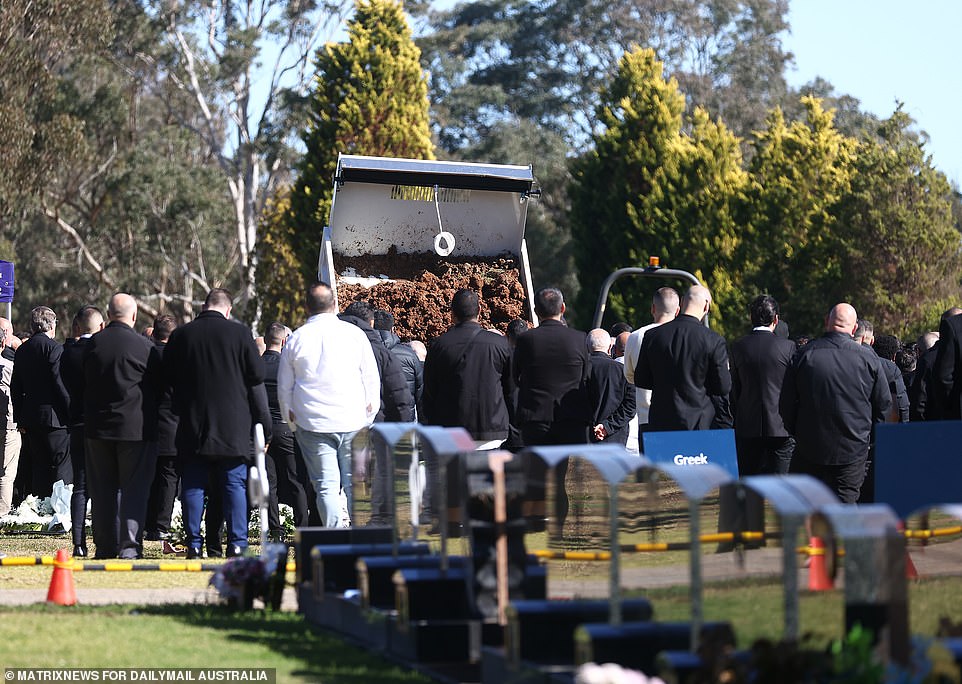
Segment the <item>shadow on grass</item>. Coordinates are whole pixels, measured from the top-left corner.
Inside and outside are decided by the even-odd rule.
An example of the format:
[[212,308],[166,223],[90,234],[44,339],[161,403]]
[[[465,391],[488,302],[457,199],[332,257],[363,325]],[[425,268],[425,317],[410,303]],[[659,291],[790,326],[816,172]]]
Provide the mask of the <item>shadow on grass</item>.
[[139,606],[136,610],[139,614],[166,616],[193,626],[202,626],[228,632],[231,641],[253,643],[268,647],[288,659],[301,662],[304,667],[291,670],[290,675],[311,682],[331,684],[423,682],[427,680],[413,672],[388,662],[375,654],[346,643],[338,637],[318,631],[308,624],[301,615],[282,612],[259,611],[235,612],[223,606],[194,604],[178,605]]

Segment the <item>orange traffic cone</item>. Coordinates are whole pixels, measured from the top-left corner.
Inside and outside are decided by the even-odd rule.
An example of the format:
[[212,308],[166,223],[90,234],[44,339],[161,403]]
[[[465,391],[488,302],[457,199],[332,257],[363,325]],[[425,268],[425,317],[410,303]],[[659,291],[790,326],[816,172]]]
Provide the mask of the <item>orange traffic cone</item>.
[[808,579],[808,587],[809,591],[824,591],[833,589],[833,582],[828,576],[825,557],[826,551],[824,543],[822,539],[818,537],[810,537],[809,550],[810,559]]
[[59,549],[56,553],[53,572],[47,596],[46,602],[64,606],[75,605],[77,601],[72,571],[72,561],[66,549]]

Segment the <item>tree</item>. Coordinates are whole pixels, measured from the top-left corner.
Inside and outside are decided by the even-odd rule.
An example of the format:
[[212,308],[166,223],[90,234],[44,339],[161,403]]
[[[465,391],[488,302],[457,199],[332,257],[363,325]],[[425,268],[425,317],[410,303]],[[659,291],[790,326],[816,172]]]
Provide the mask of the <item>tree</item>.
[[[315,58],[315,87],[310,97],[309,120],[303,136],[306,152],[298,166],[298,178],[290,195],[290,256],[296,260],[305,283],[316,278],[317,258],[323,226],[327,223],[338,153],[423,159],[434,159],[428,123],[427,82],[420,66],[420,52],[414,43],[401,4],[398,0],[359,0],[353,17],[347,27],[348,41],[321,47]],[[290,294],[300,298],[300,292]]]
[[766,128],[756,133],[753,143],[754,154],[749,168],[750,180],[745,202],[740,212],[744,235],[736,257],[747,269],[745,287],[756,292],[767,292],[778,300],[785,320],[796,334],[817,334],[821,329],[824,315],[835,302],[826,301],[827,294],[842,278],[842,264],[834,235],[839,226],[833,208],[851,189],[857,141],[841,134],[833,125],[833,112],[824,110],[817,98],[805,97],[801,100],[807,119],[787,124],[780,108],[775,108],[769,115]]
[[[722,312],[733,294],[734,256],[738,241],[733,204],[745,181],[736,137],[698,108],[687,123],[692,133],[682,133],[684,100],[675,80],[665,81],[662,64],[649,49],[627,53],[612,84],[602,93],[597,119],[603,127],[594,138],[595,147],[574,163],[571,199],[571,224],[576,245],[575,256],[583,289],[577,310],[583,323],[591,314],[602,278],[618,267],[646,265],[648,255],[659,255],[667,265],[695,272],[715,288],[715,301]],[[608,306],[616,318],[638,323],[644,320],[651,303],[646,292],[638,287],[624,287],[612,294]],[[726,324],[721,320],[718,326],[723,332]]]
[[81,55],[58,69],[55,96],[47,103],[54,116],[82,123],[82,130],[69,158],[35,195],[32,209],[5,226],[19,257],[19,301],[50,304],[67,320],[81,303],[103,303],[111,293],[122,289],[132,294],[147,317],[164,309],[186,317],[211,286],[233,286],[237,253],[223,247],[231,242],[230,210],[217,167],[191,134],[175,123],[171,112],[185,106],[180,92],[152,70],[143,68],[141,55],[162,52],[156,32],[137,2],[119,0],[110,4],[113,32],[101,53]]
[[3,143],[0,147],[0,218],[7,219],[18,216],[31,205],[48,180],[69,165],[71,158],[81,144],[83,121],[56,110],[58,71],[85,55],[99,50],[110,31],[110,13],[104,0],[92,0],[88,2],[64,3],[53,0],[5,0],[0,7],[0,137]]
[[551,0],[536,3],[525,0],[480,0],[456,4],[453,9],[432,15],[432,30],[419,40],[432,78],[432,103],[440,146],[449,152],[469,150],[499,124],[524,119],[562,134],[574,150],[583,150],[591,136],[600,87],[612,78],[626,49],[635,44],[654,49],[694,106],[705,106],[713,116],[723,115],[734,131],[744,136],[761,122],[769,107],[780,101],[786,91],[783,71],[791,56],[782,49],[780,35],[786,28],[786,0],[713,0],[706,2],[607,0]]
[[835,210],[838,220],[843,279],[836,286],[834,294],[853,303],[861,315],[871,320],[877,329],[902,337],[934,329],[942,312],[958,303],[962,278],[962,241],[952,219],[952,191],[944,175],[932,167],[930,158],[925,152],[924,143],[911,128],[913,122],[900,105],[891,117],[881,122],[873,135],[859,141],[851,190],[841,198]]
[[[151,0],[147,5],[162,25],[172,50],[169,62],[157,64],[193,100],[194,109],[189,116],[179,117],[178,123],[198,136],[220,168],[232,202],[241,289],[237,304],[238,313],[254,297],[257,269],[256,243],[259,220],[268,199],[286,176],[290,159],[287,137],[291,129],[290,116],[298,110],[288,107],[307,86],[310,58],[323,32],[339,22],[348,2],[338,1],[271,0],[238,2],[226,0]],[[245,314],[256,326],[258,317],[256,310]],[[262,74],[262,62],[269,64]]]

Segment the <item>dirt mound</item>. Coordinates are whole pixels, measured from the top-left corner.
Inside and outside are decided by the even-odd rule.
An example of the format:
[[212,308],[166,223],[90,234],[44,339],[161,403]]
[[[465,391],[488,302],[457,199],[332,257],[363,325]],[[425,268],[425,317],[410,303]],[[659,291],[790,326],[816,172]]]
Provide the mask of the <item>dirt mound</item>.
[[515,318],[527,319],[524,288],[520,280],[517,260],[509,255],[485,259],[442,259],[433,253],[415,254],[399,254],[393,250],[385,255],[366,255],[359,257],[346,257],[335,255],[334,263],[342,274],[350,269],[359,277],[391,276],[392,281],[380,283],[368,288],[363,285],[337,282],[338,295],[341,311],[354,301],[365,300],[375,307],[388,310],[395,316],[395,330],[402,340],[415,339],[427,342],[446,331],[451,324],[449,312],[451,298],[458,289],[469,288],[478,292],[481,301],[480,322],[484,328],[494,327],[505,333],[508,323]]

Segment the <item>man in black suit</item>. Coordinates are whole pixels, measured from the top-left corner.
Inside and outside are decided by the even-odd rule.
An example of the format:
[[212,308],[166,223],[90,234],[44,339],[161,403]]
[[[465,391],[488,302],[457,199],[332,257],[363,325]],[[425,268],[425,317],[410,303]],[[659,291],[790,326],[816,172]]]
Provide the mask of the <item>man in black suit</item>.
[[283,486],[291,501],[295,527],[306,527],[309,523],[309,509],[307,492],[303,483],[306,475],[299,472],[303,465],[294,435],[283,418],[278,400],[277,381],[281,352],[291,330],[279,322],[273,322],[269,326],[264,339],[266,348],[262,356],[264,371],[264,380],[272,422],[272,439],[266,455],[266,467],[269,485],[268,518],[271,537],[278,540],[284,537],[284,530],[280,523],[278,487]]
[[57,319],[54,311],[44,305],[31,310],[31,337],[19,346],[11,381],[11,391],[15,418],[21,430],[26,433],[33,462],[33,493],[42,498],[51,494],[53,484],[61,479],[66,484],[73,484],[73,475],[69,452],[69,436],[67,430],[69,419],[69,397],[60,373],[60,364],[63,348],[55,339]]
[[451,314],[455,324],[431,344],[425,361],[422,423],[451,427],[462,426],[470,433],[480,448],[498,448],[507,437],[510,423],[510,399],[513,387],[511,372],[511,346],[503,336],[484,330],[479,323],[480,301],[477,293],[469,289],[461,289],[456,292],[451,301]]
[[160,357],[151,342],[134,330],[137,313],[136,301],[129,294],[117,293],[111,297],[108,307],[108,325],[90,339],[84,358],[84,416],[88,485],[92,506],[92,531],[98,559],[113,558],[134,559],[143,557],[143,532],[149,491],[155,469],[157,442],[157,405],[163,381]]
[[[794,343],[775,332],[780,323],[778,305],[775,299],[768,295],[758,295],[749,306],[753,331],[732,344],[730,356],[730,370],[732,378],[731,404],[733,415],[739,475],[788,474],[795,443],[788,432],[778,411],[778,403],[785,374],[796,348]],[[764,530],[764,500],[758,495],[748,491],[742,506],[732,487],[723,487],[720,493],[719,532]],[[722,551],[732,550],[735,544],[723,542],[718,548]],[[765,543],[752,541],[744,544],[745,548],[757,548]]]
[[71,514],[73,547],[73,557],[87,557],[86,534],[86,513],[88,500],[84,416],[84,361],[93,335],[102,330],[105,325],[103,314],[97,307],[83,305],[72,321],[73,338],[66,341],[61,359],[61,376],[70,396],[68,435],[70,439],[70,453],[74,478],[74,484],[71,500]]
[[863,483],[874,423],[884,422],[892,402],[882,364],[877,356],[865,353],[853,337],[857,324],[856,310],[846,302],[834,306],[826,319],[824,335],[806,344],[795,353],[786,373],[778,406],[785,426],[797,441],[790,471],[809,474],[823,481],[845,503],[856,503]]
[[[557,288],[544,288],[535,294],[535,311],[540,320],[539,326],[520,335],[517,341],[513,358],[514,377],[519,389],[517,420],[525,446],[579,444],[587,444],[592,412],[587,387],[590,365],[585,333],[567,327],[563,320],[565,309],[563,294]],[[545,474],[541,466],[532,462],[529,471],[528,507],[531,517],[543,520]],[[567,460],[554,468],[555,489],[557,493],[555,517],[552,527],[555,534],[560,534],[568,511],[568,499],[565,487]]]
[[927,415],[925,419],[959,420],[962,416],[962,315],[944,315],[941,321],[939,331],[939,339],[932,369],[932,384],[930,391],[935,405],[931,416]]
[[[201,558],[203,540],[199,529],[210,474],[220,486],[228,531],[227,556],[240,556],[248,546],[248,512],[246,487],[253,423],[262,422],[268,440],[271,426],[263,382],[263,365],[251,332],[245,325],[229,320],[233,301],[225,289],[213,288],[207,296],[203,310],[195,320],[175,330],[170,337],[163,359],[165,372],[174,392],[174,407],[179,419],[176,442],[181,468],[181,481],[185,528],[188,536],[188,558]],[[253,400],[263,397],[263,409]]]
[[591,370],[588,383],[588,389],[591,405],[594,409],[591,432],[589,436],[591,442],[608,442],[627,446],[630,420],[635,416],[635,388],[628,384],[622,365],[608,355],[608,350],[611,346],[611,335],[601,328],[589,331],[587,340],[590,356]]
[[[170,386],[166,382],[158,403],[157,461],[148,501],[145,539],[164,542],[162,548],[165,553],[175,552],[170,535],[170,528],[174,504],[179,484],[177,454],[175,442],[178,420],[173,408],[173,395]],[[170,336],[177,327],[177,320],[167,313],[155,317],[151,328],[150,339],[162,360],[165,348]]]
[[796,348],[793,342],[775,335],[774,330],[780,320],[777,301],[769,295],[759,295],[749,304],[753,332],[733,342],[731,351],[732,402],[739,471],[740,475],[788,473],[795,442],[785,427],[778,406],[783,380]]
[[648,431],[699,430],[715,427],[716,411],[714,401],[724,405],[732,388],[725,340],[702,324],[711,307],[711,293],[704,286],[692,286],[681,301],[681,314],[673,320],[650,330],[644,336],[635,373],[635,385],[652,390]]

